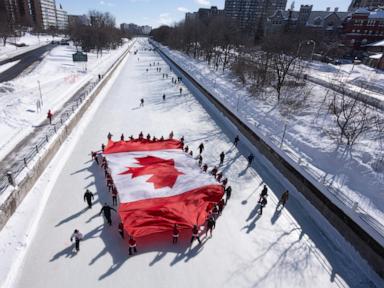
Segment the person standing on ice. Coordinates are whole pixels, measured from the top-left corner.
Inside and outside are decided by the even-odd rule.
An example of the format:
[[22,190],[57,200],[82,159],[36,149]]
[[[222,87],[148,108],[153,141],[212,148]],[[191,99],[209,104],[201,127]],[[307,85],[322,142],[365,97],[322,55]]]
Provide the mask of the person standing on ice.
[[121,134],[121,138],[120,136],[121,141],[124,141],[125,137],[124,138],[124,134]]
[[124,231],[124,226],[122,222],[120,222],[118,226],[118,231],[120,235],[122,238],[123,239],[125,238]]
[[289,192],[287,189],[282,195],[280,198],[280,199],[276,208],[277,210],[281,204],[283,207],[284,208],[287,201],[289,197]]
[[216,166],[213,166],[215,167],[211,170],[210,174],[216,177],[218,170]]
[[49,121],[50,126],[52,124],[52,120],[53,114],[50,109],[49,111],[48,109],[47,117]]
[[202,153],[204,149],[204,144],[202,143],[198,146],[199,152],[199,154],[203,154]]
[[139,135],[138,139],[141,140],[143,139],[143,133],[142,130],[139,134]]
[[248,155],[248,167],[250,167],[251,166],[254,159],[254,157],[253,153],[250,153],[249,157]]
[[183,90],[181,86],[179,90],[180,91],[180,95],[182,95],[182,92]]
[[203,158],[200,154],[198,157],[198,163],[199,167],[201,167],[203,160]]
[[194,239],[197,239],[200,245],[201,243],[201,241],[199,237],[199,230],[197,225],[194,225],[192,229],[192,231],[191,244],[193,243]]
[[218,165],[223,165],[225,157],[225,153],[223,152],[222,152],[219,157],[220,157],[220,164]]
[[91,209],[92,207],[92,201],[94,198],[94,196],[92,192],[91,192],[87,189],[83,197],[84,201],[86,201],[88,205],[88,208]]
[[179,234],[178,225],[176,224],[174,224],[172,235],[173,239],[173,244],[177,244],[180,233]]
[[115,185],[113,185],[112,188],[112,200],[113,206],[117,206],[117,197],[118,193]]
[[163,101],[167,100],[166,99],[166,97],[165,92],[162,97]]
[[107,136],[108,140],[112,140],[111,139],[113,135],[109,132]]
[[225,203],[226,205],[229,199],[230,199],[232,190],[231,186],[229,186],[225,189],[226,199]]
[[144,100],[145,99],[141,98],[140,103],[140,107],[144,107]]
[[207,227],[205,235],[207,237],[208,232],[210,232],[210,237],[212,237],[212,231],[215,227],[216,222],[213,216],[209,216],[209,218],[207,220]]
[[75,229],[73,233],[70,238],[70,240],[72,243],[74,239],[75,241],[75,248],[77,252],[80,250],[80,244],[79,244],[82,239],[83,239],[83,235],[78,231],[80,230]]
[[131,236],[130,235],[129,244],[129,255],[132,255],[133,253],[137,253],[136,244],[136,240],[133,240],[135,239]]
[[99,217],[103,212],[103,214],[107,221],[110,226],[112,225],[111,212],[112,210],[116,212],[116,210],[108,205],[109,204],[105,203],[101,210],[99,214]]
[[93,161],[94,160],[97,164],[98,166],[99,164],[98,156],[96,152],[91,151],[91,156]]
[[259,214],[260,215],[262,215],[263,209],[267,204],[267,199],[265,196],[261,201],[260,205]]
[[240,140],[239,136],[237,134],[234,140],[234,146],[237,147]]
[[204,164],[202,168],[203,170],[203,172],[207,172],[208,166],[207,164]]
[[264,185],[263,189],[260,194],[260,197],[258,203],[261,203],[262,199],[268,196],[268,189],[266,185]]
[[169,139],[173,139],[174,135],[173,131],[171,131],[169,135]]

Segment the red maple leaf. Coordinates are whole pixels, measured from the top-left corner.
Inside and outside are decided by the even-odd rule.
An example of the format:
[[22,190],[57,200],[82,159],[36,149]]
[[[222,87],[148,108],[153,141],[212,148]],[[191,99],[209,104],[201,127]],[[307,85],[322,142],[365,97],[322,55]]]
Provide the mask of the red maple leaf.
[[174,185],[179,175],[184,175],[175,168],[175,164],[173,159],[168,160],[152,156],[149,156],[141,158],[134,158],[137,160],[137,164],[141,165],[143,167],[126,167],[129,169],[119,174],[120,175],[132,174],[132,178],[133,178],[145,175],[152,175],[146,182],[154,184],[155,189],[158,189],[166,187],[172,188]]

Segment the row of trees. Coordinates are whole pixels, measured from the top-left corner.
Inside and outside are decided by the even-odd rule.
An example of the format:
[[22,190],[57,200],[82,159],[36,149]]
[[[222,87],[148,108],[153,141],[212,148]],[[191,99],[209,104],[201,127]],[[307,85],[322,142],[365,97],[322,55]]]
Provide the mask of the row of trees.
[[[252,95],[261,99],[266,99],[274,101],[279,109],[285,113],[294,113],[305,106],[309,97],[316,97],[313,93],[313,85],[309,85],[306,80],[307,66],[315,53],[320,54],[324,57],[337,58],[346,53],[340,44],[340,39],[337,34],[324,32],[313,33],[313,31],[303,28],[293,31],[284,31],[284,33],[267,35],[256,42],[254,38],[240,31],[237,24],[224,16],[216,16],[204,21],[194,19],[179,23],[172,27],[163,26],[152,31],[151,35],[157,41],[174,49],[180,50],[193,57],[205,61],[216,70],[229,68],[245,87],[248,87]],[[323,103],[327,113],[333,118],[335,124],[329,134],[340,144],[345,144],[349,149],[364,135],[369,133],[377,135],[377,131],[384,131],[383,118],[372,107],[358,99],[349,97],[348,91],[344,90],[336,92],[330,90],[327,97]]]
[[97,50],[97,55],[102,55],[102,49],[114,49],[122,44],[123,32],[115,27],[115,19],[110,13],[106,12],[105,13],[93,10],[89,12],[90,25],[85,25],[81,23],[71,23],[69,30],[69,36],[76,46],[81,47],[83,51]]

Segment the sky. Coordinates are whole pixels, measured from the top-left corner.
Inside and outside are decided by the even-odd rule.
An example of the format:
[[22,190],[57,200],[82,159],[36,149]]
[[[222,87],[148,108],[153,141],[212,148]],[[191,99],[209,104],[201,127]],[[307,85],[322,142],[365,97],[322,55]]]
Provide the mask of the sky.
[[[214,6],[218,6],[218,8],[223,9],[225,0],[56,0],[57,5],[62,4],[63,8],[70,14],[86,14],[90,10],[108,11],[115,16],[117,24],[126,23],[134,23],[140,25],[149,25],[155,28],[163,24],[171,25],[185,18],[185,13],[196,11],[200,8]],[[315,10],[324,10],[328,7],[339,7],[339,11],[346,11],[351,0],[295,0],[295,10],[298,10],[301,4],[312,4]],[[291,6],[292,0],[288,0],[287,8]]]

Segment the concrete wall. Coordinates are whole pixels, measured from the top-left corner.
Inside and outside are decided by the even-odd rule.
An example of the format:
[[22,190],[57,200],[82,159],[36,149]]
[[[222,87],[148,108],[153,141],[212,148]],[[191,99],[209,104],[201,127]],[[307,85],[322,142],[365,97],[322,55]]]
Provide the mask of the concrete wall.
[[162,57],[169,63],[179,71],[176,72],[182,76],[185,82],[189,82],[194,86],[193,90],[197,90],[219,111],[223,114],[225,120],[228,119],[239,131],[244,136],[278,169],[281,174],[285,177],[296,187],[297,191],[301,192],[306,198],[328,221],[332,226],[336,228],[343,237],[350,243],[351,243],[360,254],[381,277],[384,278],[384,247],[379,243],[360,226],[321,192],[312,182],[307,179],[294,167],[283,158],[267,143],[246,125],[233,113],[229,110],[177,64],[158,48]]
[[84,99],[85,102],[81,104],[79,109],[75,112],[74,116],[69,119],[67,124],[63,128],[59,130],[54,141],[48,145],[42,155],[38,155],[35,157],[40,157],[32,168],[20,183],[17,183],[17,187],[12,191],[8,197],[0,207],[0,231],[4,227],[8,220],[16,210],[18,206],[34,185],[46,168],[59,149],[62,144],[70,134],[89,107],[100,92],[104,87],[111,77],[113,73],[129,52],[134,43],[133,42],[124,53],[118,59],[109,70],[97,86],[86,99]]

